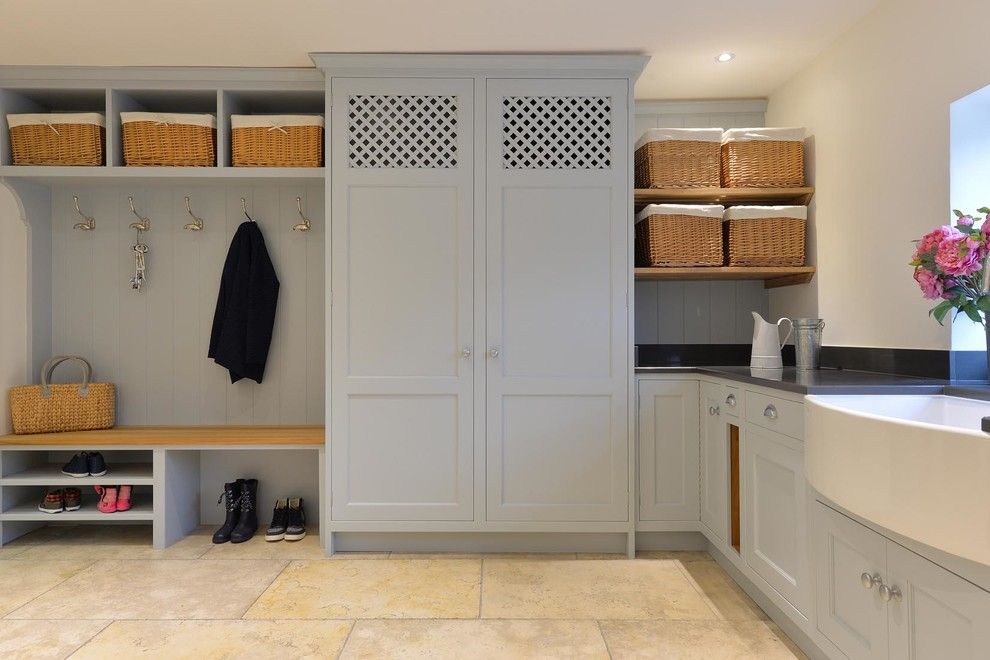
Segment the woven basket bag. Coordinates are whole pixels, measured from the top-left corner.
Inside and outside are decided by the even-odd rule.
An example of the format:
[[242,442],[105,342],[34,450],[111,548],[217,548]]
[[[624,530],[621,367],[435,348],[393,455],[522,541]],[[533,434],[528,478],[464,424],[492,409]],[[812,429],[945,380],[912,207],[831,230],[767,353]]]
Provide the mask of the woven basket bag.
[[728,234],[728,266],[773,267],[804,266],[806,256],[805,252],[807,208],[800,206],[778,206],[774,207],[741,206],[728,209],[725,214]]
[[7,114],[7,120],[9,128],[12,163],[16,165],[57,165],[100,166],[104,161],[105,121],[103,115],[96,113],[58,113],[54,114]]
[[316,115],[231,115],[231,162],[234,167],[319,167],[323,165],[323,117]]
[[805,185],[804,164],[804,140],[806,132],[804,128],[756,128],[752,129],[731,129],[725,132],[721,149],[721,170],[722,186],[727,188],[748,187],[758,188],[789,187],[800,187]]
[[[41,385],[28,385],[9,389],[9,400],[14,434],[28,434],[93,430],[112,428],[115,421],[115,386],[110,383],[91,383],[91,365],[84,359],[77,356],[55,356],[46,362],[41,371]],[[67,360],[79,363],[83,369],[83,383],[65,384],[49,384],[55,368]]]
[[635,152],[635,188],[691,188],[720,186],[720,143],[723,131],[719,128],[711,129],[650,129],[637,141]]
[[705,206],[661,204],[648,206],[637,215],[635,227],[636,247],[636,265],[640,267],[685,267],[720,266],[723,262],[722,206],[717,205]]

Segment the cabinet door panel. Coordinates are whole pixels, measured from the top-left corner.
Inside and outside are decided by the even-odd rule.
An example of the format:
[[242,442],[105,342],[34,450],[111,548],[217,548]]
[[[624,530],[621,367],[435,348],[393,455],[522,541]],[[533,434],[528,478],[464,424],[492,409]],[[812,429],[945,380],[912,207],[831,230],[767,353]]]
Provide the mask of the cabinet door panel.
[[334,79],[331,123],[332,205],[330,284],[333,294],[330,318],[331,411],[330,415],[332,518],[340,520],[471,520],[473,516],[473,376],[476,357],[461,355],[473,342],[474,223],[473,218],[473,80]]
[[801,442],[747,424],[743,436],[743,470],[742,483],[744,507],[743,532],[743,553],[749,565],[798,611],[807,616],[810,594],[807,534],[806,485],[803,469],[803,450]]
[[863,573],[886,579],[886,540],[875,532],[818,502],[815,507],[817,586],[817,628],[852,660],[886,660],[888,652],[887,610],[879,594],[878,585],[867,589],[860,580]]
[[912,660],[971,660],[984,659],[990,656],[990,594],[965,580],[893,542],[887,542],[888,584],[898,588],[902,595],[901,599],[891,601],[888,605],[890,632],[890,657]]
[[630,252],[627,84],[613,80],[501,80],[488,80],[487,241],[486,297],[488,349],[487,376],[487,512],[491,520],[614,521],[628,520],[628,393],[629,387],[627,294],[629,286]]
[[699,459],[698,382],[648,380],[642,378],[639,382],[640,517],[642,521],[668,521],[697,520],[699,512],[699,490],[698,485]]
[[701,400],[701,520],[715,535],[719,541],[726,541],[728,533],[728,486],[729,482],[728,455],[728,423],[737,423],[735,418],[723,416],[724,397],[725,389],[718,385],[704,382],[700,386]]

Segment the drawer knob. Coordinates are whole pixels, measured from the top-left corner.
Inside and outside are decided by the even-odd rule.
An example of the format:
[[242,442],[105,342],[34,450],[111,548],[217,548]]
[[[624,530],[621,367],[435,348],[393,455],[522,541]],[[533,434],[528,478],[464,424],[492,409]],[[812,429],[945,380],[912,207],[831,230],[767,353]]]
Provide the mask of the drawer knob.
[[736,406],[737,400],[735,394],[729,394],[726,399],[725,401],[727,405],[734,407]]
[[902,600],[902,594],[900,589],[896,586],[890,586],[881,584],[879,590],[880,598],[885,602],[889,602],[893,601],[896,602]]
[[489,357],[493,359],[498,358],[500,352],[499,347],[493,346],[489,348],[488,353]]
[[471,347],[467,346],[463,348],[461,352],[461,356],[465,359],[467,359],[471,357],[473,352],[472,351]]
[[763,415],[767,418],[773,420],[778,418],[778,412],[776,408],[773,404],[769,404],[764,410]]
[[718,406],[710,406],[708,410],[710,416],[714,416],[718,415],[720,411]]
[[867,572],[861,573],[861,582],[863,587],[870,590],[876,586],[883,586],[882,579],[879,574],[871,574]]

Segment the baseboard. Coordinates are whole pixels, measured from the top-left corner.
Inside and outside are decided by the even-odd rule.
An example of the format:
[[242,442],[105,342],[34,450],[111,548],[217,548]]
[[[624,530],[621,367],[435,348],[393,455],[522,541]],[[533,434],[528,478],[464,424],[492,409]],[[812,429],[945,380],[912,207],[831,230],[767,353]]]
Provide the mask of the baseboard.
[[636,532],[636,551],[705,551],[708,546],[708,540],[699,532]]
[[335,532],[333,536],[334,552],[354,551],[377,552],[463,552],[467,553],[514,552],[554,553],[559,552],[626,553],[628,535],[624,533],[504,533],[479,532],[475,533],[347,532]]

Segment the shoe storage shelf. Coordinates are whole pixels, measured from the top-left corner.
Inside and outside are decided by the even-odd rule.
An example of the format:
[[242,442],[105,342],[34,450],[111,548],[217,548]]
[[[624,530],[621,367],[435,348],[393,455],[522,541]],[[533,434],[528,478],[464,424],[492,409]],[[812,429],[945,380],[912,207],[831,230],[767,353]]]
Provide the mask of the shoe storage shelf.
[[[47,523],[120,523],[153,525],[153,545],[160,550],[184,537],[201,524],[216,524],[224,513],[214,505],[223,482],[241,476],[257,477],[263,486],[259,493],[259,513],[264,521],[269,505],[278,497],[301,496],[312,505],[320,504],[317,521],[322,519],[324,427],[320,426],[221,426],[213,427],[121,427],[105,431],[48,434],[0,436],[0,546]],[[97,509],[96,485],[133,485],[131,510],[104,514]],[[62,473],[63,466],[75,453],[101,451],[109,469],[105,476],[72,477]],[[82,491],[82,505],[79,510],[50,513],[38,510],[45,491],[75,486]]]

